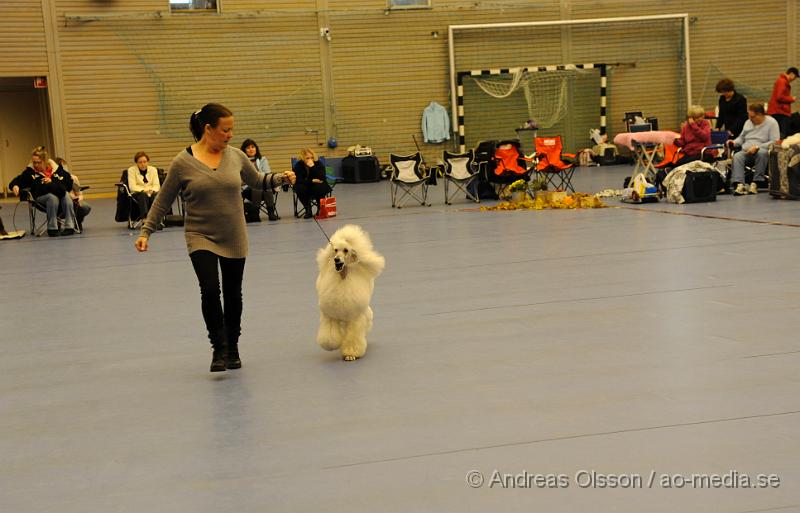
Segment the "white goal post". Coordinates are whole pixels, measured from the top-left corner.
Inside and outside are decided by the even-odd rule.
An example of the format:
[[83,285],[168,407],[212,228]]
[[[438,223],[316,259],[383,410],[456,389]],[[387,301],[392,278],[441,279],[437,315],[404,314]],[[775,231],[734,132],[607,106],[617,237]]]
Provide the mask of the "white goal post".
[[601,131],[605,132],[606,123],[605,118],[606,102],[605,98],[606,82],[606,64],[573,64],[557,66],[530,66],[526,68],[512,68],[481,70],[456,70],[455,34],[460,31],[471,31],[491,29],[527,27],[544,27],[634,22],[664,20],[682,21],[686,88],[686,105],[691,104],[691,63],[689,47],[689,15],[685,13],[660,15],[627,17],[529,22],[496,23],[463,25],[449,25],[448,31],[449,65],[452,113],[452,124],[456,132],[459,150],[463,152],[465,148],[465,138],[463,92],[463,77],[468,76],[508,73],[517,69],[532,71],[548,71],[552,69],[578,68],[599,69],[601,73]]

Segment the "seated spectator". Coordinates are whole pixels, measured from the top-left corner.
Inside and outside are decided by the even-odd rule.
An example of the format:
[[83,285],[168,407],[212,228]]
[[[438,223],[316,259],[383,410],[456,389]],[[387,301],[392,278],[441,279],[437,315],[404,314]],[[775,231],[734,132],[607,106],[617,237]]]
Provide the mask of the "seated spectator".
[[693,105],[689,109],[687,115],[687,120],[681,124],[681,134],[679,138],[675,139],[675,145],[682,149],[681,156],[675,163],[675,167],[694,161],[699,159],[703,148],[711,144],[711,129],[710,124],[705,118],[705,111],[701,106]]
[[294,166],[293,170],[296,176],[296,182],[294,186],[294,190],[297,195],[298,199],[302,204],[305,210],[304,218],[308,219],[313,217],[312,210],[312,200],[318,200],[330,193],[331,189],[326,180],[326,173],[325,168],[319,160],[313,150],[307,148],[301,150],[298,161]]
[[[253,221],[261,222],[258,216],[258,205],[262,198],[267,206],[268,220],[275,221],[279,219],[276,211],[275,198],[273,191],[275,184],[267,183],[265,188],[261,191],[254,191],[247,185],[243,183],[242,192],[242,197],[255,206],[254,213],[249,213],[245,208],[245,212],[248,222]],[[246,139],[241,145],[241,149],[247,156],[258,170],[264,173],[268,176],[276,176],[271,174],[271,169],[267,158],[261,155],[258,146],[254,140],[250,139]]]
[[688,109],[687,116],[687,120],[681,124],[681,135],[674,140],[674,144],[681,150],[677,161],[665,168],[658,170],[655,179],[655,184],[660,192],[662,189],[662,183],[671,169],[699,159],[703,148],[711,144],[711,129],[710,124],[705,118],[705,111],[701,106],[693,105]]
[[144,152],[141,151],[135,154],[134,159],[135,165],[128,168],[128,187],[130,192],[137,204],[139,209],[139,220],[146,219],[148,212],[160,189],[160,182],[157,168],[149,165],[150,157]]
[[730,138],[735,138],[740,134],[744,125],[748,118],[746,97],[735,91],[734,82],[727,78],[724,78],[716,84],[716,90],[720,95],[718,105],[718,114],[716,122],[716,130],[725,129],[728,133]]
[[72,178],[73,186],[68,192],[73,202],[73,207],[76,217],[77,225],[82,227],[83,219],[91,212],[91,206],[85,202],[80,182],[78,176],[70,172],[68,164],[66,160],[58,156],[55,160],[57,164],[69,172]]
[[[733,155],[733,167],[731,181],[734,195],[757,194],[757,183],[765,180],[765,173],[768,161],[768,153],[770,144],[775,143],[780,137],[780,129],[777,121],[770,116],[766,115],[763,104],[758,103],[747,106],[749,119],[745,124],[741,133],[736,139],[728,142],[733,146],[742,150]],[[754,174],[753,180],[748,187],[745,183],[745,165],[752,163]]]
[[777,121],[779,125],[780,135],[781,139],[788,136],[790,120],[791,112],[791,104],[796,101],[796,97],[791,94],[791,87],[790,83],[795,80],[800,73],[796,67],[789,67],[786,72],[780,75],[774,84],[772,94],[768,104],[767,114]]
[[[33,149],[31,161],[24,171],[10,182],[9,187],[18,197],[22,189],[29,189],[36,202],[46,209],[48,235],[52,237],[60,235],[69,236],[75,234],[76,220],[73,203],[67,193],[72,187],[72,179],[70,174],[55,162],[49,159],[49,155],[42,146]],[[64,230],[59,233],[58,220],[59,211],[64,215]]]

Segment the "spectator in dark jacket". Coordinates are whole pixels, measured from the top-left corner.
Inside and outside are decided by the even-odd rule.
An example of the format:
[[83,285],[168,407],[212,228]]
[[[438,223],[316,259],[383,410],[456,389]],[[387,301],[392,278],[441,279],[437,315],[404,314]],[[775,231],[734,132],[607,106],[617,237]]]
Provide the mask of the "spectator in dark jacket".
[[[29,189],[32,196],[38,204],[45,208],[47,213],[47,227],[48,235],[52,237],[60,235],[67,236],[75,234],[76,220],[73,203],[67,192],[72,189],[73,185],[71,175],[63,168],[50,159],[44,147],[38,147],[33,150],[30,163],[21,174],[11,181],[9,187],[18,197],[23,189]],[[64,230],[59,233],[58,220],[59,211],[64,215]]]
[[296,176],[296,181],[294,189],[299,201],[303,204],[305,211],[304,218],[310,218],[313,216],[311,208],[311,199],[318,200],[326,196],[331,190],[326,180],[326,174],[324,165],[318,160],[316,155],[312,149],[303,149],[300,153],[300,159],[295,165],[293,169]]
[[730,138],[738,137],[741,132],[745,122],[748,120],[747,105],[747,101],[746,97],[735,91],[734,82],[727,78],[724,78],[716,84],[716,91],[720,94],[718,106],[718,116],[716,122],[716,129],[720,130],[724,128],[728,133]]

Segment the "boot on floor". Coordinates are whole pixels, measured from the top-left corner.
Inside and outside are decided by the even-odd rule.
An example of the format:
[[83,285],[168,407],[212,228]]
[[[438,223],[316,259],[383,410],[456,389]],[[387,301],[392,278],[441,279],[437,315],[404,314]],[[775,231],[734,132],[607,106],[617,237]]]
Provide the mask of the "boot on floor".
[[209,333],[209,338],[213,349],[211,365],[210,366],[210,372],[220,372],[226,370],[226,359],[227,355],[226,338],[225,329],[221,329]]
[[225,367],[228,369],[238,369],[242,367],[242,363],[240,357],[238,349],[238,342],[241,330],[237,328],[238,329],[226,329],[227,343],[227,355],[225,361]]

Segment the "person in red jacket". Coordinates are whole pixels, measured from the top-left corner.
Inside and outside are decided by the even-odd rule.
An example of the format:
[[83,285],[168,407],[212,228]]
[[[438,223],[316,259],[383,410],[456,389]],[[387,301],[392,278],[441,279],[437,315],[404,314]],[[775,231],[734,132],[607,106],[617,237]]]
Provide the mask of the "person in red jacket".
[[681,125],[681,135],[674,140],[674,144],[681,150],[677,161],[665,168],[659,169],[655,178],[655,184],[659,191],[663,192],[662,183],[668,173],[674,168],[688,163],[700,159],[703,148],[711,144],[711,125],[705,118],[705,112],[702,106],[696,105],[691,105],[687,112],[687,119]]
[[675,162],[675,167],[682,165],[700,158],[702,149],[711,144],[711,127],[709,122],[705,118],[705,112],[702,106],[696,105],[691,105],[688,110],[686,121],[682,123],[680,137],[675,140],[675,145],[682,149],[679,160]]
[[797,78],[800,73],[796,67],[789,67],[787,71],[779,76],[774,85],[771,97],[768,104],[767,115],[771,116],[778,122],[780,129],[780,137],[782,139],[788,136],[790,116],[791,116],[791,104],[796,101],[796,97],[792,96],[790,83]]

